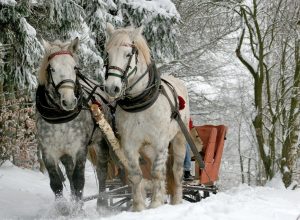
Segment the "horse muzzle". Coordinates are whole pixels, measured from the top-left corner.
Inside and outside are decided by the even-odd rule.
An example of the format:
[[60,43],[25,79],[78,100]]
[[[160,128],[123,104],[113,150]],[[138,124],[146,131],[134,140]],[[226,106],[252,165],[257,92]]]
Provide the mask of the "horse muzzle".
[[71,111],[75,109],[77,105],[77,99],[75,96],[72,100],[62,99],[61,100],[61,106],[63,110],[67,111]]
[[115,85],[111,86],[107,86],[107,84],[104,88],[106,93],[110,96],[114,98],[115,98],[119,97],[121,93],[121,89],[120,87]]

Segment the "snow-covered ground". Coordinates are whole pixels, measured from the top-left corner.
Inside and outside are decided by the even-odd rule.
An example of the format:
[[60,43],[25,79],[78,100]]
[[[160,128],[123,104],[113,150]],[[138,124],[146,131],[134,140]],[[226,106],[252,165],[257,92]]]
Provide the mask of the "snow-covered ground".
[[[96,200],[85,203],[84,208],[84,213],[77,216],[65,217],[58,216],[54,208],[54,197],[50,188],[48,176],[36,171],[27,170],[16,167],[7,162],[0,167],[0,219],[92,219],[115,220],[161,220],[174,220],[178,219],[183,220],[248,220],[293,220],[300,219],[300,190],[289,190],[285,189],[280,181],[275,181],[268,186],[264,187],[250,187],[243,185],[224,192],[220,192],[198,203],[192,203],[184,202],[183,204],[174,206],[169,205],[165,205],[156,209],[151,209],[136,213],[126,211],[110,213],[98,213],[96,210]],[[97,190],[93,168],[88,163],[86,171],[86,176],[85,195],[95,194]],[[67,191],[65,195],[69,194],[67,187],[63,190]]]

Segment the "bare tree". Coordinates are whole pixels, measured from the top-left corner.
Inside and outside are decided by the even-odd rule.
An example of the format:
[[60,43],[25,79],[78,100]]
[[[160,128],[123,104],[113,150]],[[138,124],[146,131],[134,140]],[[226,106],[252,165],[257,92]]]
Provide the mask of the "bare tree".
[[[266,1],[252,0],[252,4],[248,5],[238,4],[239,9],[238,13],[242,22],[241,33],[236,50],[236,55],[241,62],[248,70],[254,80],[254,101],[256,112],[253,122],[256,134],[260,155],[263,162],[265,172],[268,179],[272,179],[279,167],[283,175],[283,181],[287,187],[292,183],[297,158],[298,138],[300,129],[299,100],[300,73],[299,68],[300,63],[299,54],[299,36],[297,32],[297,23],[300,18],[299,12],[300,6],[299,2],[287,0]],[[249,45],[249,49],[243,51],[241,47]]]

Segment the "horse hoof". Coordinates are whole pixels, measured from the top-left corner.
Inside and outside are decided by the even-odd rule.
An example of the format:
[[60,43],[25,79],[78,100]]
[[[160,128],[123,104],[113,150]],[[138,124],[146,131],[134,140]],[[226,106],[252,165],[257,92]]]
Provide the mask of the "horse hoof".
[[107,199],[99,198],[97,201],[97,207],[108,207],[108,203]]
[[182,203],[182,199],[180,198],[178,199],[171,199],[170,204],[173,205],[181,204]]
[[82,206],[80,205],[76,205],[78,204],[74,205],[72,208],[72,212],[71,215],[73,217],[80,216],[82,217],[86,215],[86,214]]
[[138,205],[134,205],[131,207],[131,211],[135,212],[139,212],[145,209],[145,205],[141,204],[136,204]]
[[67,216],[69,215],[71,210],[70,209],[68,202],[65,198],[58,198],[60,199],[56,199],[55,204],[55,208],[58,212],[59,214],[63,216]]
[[157,201],[153,201],[152,203],[151,201],[149,208],[156,208],[164,204],[163,202]]
[[99,198],[97,201],[97,212],[103,216],[107,216],[109,215],[111,210],[109,208],[107,199]]

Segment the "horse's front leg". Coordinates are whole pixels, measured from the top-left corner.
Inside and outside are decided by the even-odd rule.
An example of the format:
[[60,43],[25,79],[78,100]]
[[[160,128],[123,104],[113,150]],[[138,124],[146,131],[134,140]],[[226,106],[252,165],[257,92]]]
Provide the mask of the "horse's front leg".
[[72,178],[73,179],[74,191],[75,201],[79,202],[82,198],[83,193],[83,189],[85,181],[84,172],[86,160],[86,149],[83,149],[78,152],[77,151],[74,170]]
[[158,147],[158,152],[156,152],[156,156],[153,161],[152,164],[152,181],[153,185],[151,202],[150,204],[150,208],[155,208],[164,204],[165,189],[166,169],[166,163],[168,155],[168,143],[163,144]]
[[[128,178],[130,182],[132,185],[132,196],[133,198],[132,211],[140,211],[145,209],[145,205],[143,189],[142,181],[143,177],[142,176],[142,172],[139,165],[139,156],[140,156],[138,152],[133,150],[129,148],[129,150],[127,151],[125,150],[125,154],[127,155],[129,168],[128,173]],[[124,149],[128,149],[128,148],[123,147],[125,148]]]
[[58,199],[63,197],[63,186],[62,181],[57,169],[57,165],[55,162],[54,158],[50,155],[43,153],[43,159],[44,163],[49,175],[50,181],[50,186],[55,195],[55,198]]
[[75,193],[73,181],[72,177],[73,175],[74,169],[74,165],[72,157],[68,155],[63,155],[60,160],[63,164],[65,168],[68,179],[69,179],[71,191],[72,195],[76,194]]
[[63,186],[61,177],[58,171],[58,166],[55,162],[54,158],[50,155],[46,154],[43,152],[43,159],[44,163],[49,175],[50,181],[50,186],[55,195],[56,203],[55,207],[59,212],[60,214],[64,215],[68,215],[69,213],[69,208],[67,204],[65,199],[63,197]]

